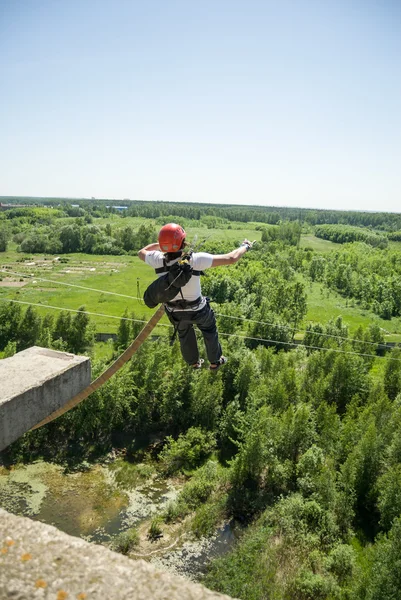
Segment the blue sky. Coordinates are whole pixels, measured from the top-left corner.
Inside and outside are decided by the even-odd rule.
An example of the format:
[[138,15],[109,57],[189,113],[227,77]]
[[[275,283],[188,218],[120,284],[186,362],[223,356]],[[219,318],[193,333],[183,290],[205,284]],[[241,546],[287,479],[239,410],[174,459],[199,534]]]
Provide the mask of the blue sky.
[[329,208],[401,211],[401,2],[389,0],[297,0],[265,1],[112,0],[0,0],[0,195],[22,195],[156,199]]

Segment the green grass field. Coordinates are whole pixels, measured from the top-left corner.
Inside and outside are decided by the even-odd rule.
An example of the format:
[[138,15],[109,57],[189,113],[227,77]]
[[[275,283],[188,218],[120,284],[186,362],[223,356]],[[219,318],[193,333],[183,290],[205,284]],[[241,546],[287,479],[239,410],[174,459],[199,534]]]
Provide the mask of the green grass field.
[[399,242],[393,241],[389,241],[389,248],[393,250],[396,250],[401,251],[401,242],[397,241]]
[[340,245],[327,240],[324,240],[316,237],[312,234],[301,234],[300,248],[305,248],[307,247],[312,249],[317,252],[322,253],[329,252],[338,249]]
[[363,310],[352,300],[348,300],[335,292],[327,290],[321,283],[313,282],[311,284],[301,277],[307,293],[307,298],[308,310],[305,321],[326,323],[328,320],[342,316],[344,323],[348,326],[351,333],[355,331],[359,326],[367,327],[371,323],[376,323],[382,328],[386,341],[401,341],[401,319],[395,317],[390,321],[382,319],[370,311]]
[[[42,305],[38,310],[42,313],[52,310],[56,315],[58,311],[45,307],[52,306],[77,310],[80,306],[85,305],[87,311],[111,316],[93,316],[98,331],[114,332],[118,329],[119,320],[112,317],[121,317],[127,308],[130,312],[134,311],[138,318],[148,318],[152,312],[141,301],[113,295],[106,292],[116,292],[123,295],[136,297],[138,288],[142,294],[153,278],[153,271],[136,257],[126,256],[98,256],[78,254],[70,254],[67,263],[63,264],[49,260],[45,261],[38,257],[34,258],[35,265],[2,261],[2,264],[12,265],[11,273],[32,274],[27,284],[22,287],[0,287],[0,297]],[[99,291],[93,291],[61,285],[64,283],[93,288]],[[19,283],[20,276],[12,276]]]

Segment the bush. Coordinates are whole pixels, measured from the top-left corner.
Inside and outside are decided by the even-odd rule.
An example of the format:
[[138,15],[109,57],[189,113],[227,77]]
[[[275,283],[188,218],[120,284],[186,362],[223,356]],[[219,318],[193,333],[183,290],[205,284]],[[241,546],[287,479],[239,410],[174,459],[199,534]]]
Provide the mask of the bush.
[[159,459],[161,463],[164,474],[169,475],[184,470],[192,470],[202,462],[209,456],[216,446],[215,435],[196,427],[192,427],[184,434],[180,434],[176,442],[170,435],[167,439],[167,444],[160,454]]
[[388,244],[388,238],[384,235],[377,234],[360,227],[338,224],[323,224],[315,228],[315,235],[316,237],[332,241],[332,242],[341,244],[355,242],[357,241],[366,243],[374,247],[386,248]]
[[161,522],[161,516],[157,516],[152,519],[148,534],[148,538],[153,541],[161,537],[162,533]]
[[332,550],[329,555],[327,562],[327,567],[332,573],[336,575],[339,582],[344,583],[347,579],[352,577],[355,565],[355,554],[353,549],[351,546],[344,544],[337,544]]
[[194,509],[207,500],[215,487],[216,481],[218,481],[218,464],[210,460],[206,465],[197,471],[194,476],[184,487],[180,495],[180,500],[186,503],[190,508]]
[[3,358],[13,357],[17,350],[17,345],[15,341],[9,341],[6,346],[4,350]]
[[214,504],[208,503],[201,505],[196,512],[196,514],[192,523],[192,530],[197,537],[208,536],[212,535],[215,531],[217,526],[223,517],[225,502],[224,504],[225,497],[219,502]]
[[112,547],[113,550],[122,554],[127,555],[134,547],[138,545],[139,541],[139,535],[137,529],[131,528],[119,534],[115,540]]
[[216,486],[221,480],[221,474],[222,470],[215,461],[209,461],[195,473],[191,480],[188,481],[176,500],[168,504],[163,514],[163,518],[165,522],[175,522],[179,519],[183,518],[207,501]]
[[178,520],[183,518],[191,512],[191,510],[185,502],[179,499],[178,500],[169,502],[167,506],[162,515],[163,520],[167,523],[174,523]]
[[290,595],[291,600],[326,600],[333,597],[337,587],[332,577],[325,577],[320,574],[316,574],[311,571],[304,571],[293,583],[290,587],[291,590]]

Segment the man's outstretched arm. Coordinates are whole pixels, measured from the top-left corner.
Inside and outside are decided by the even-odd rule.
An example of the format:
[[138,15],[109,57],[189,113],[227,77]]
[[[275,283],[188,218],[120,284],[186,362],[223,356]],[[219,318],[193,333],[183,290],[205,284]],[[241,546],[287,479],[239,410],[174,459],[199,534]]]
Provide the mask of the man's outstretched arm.
[[229,253],[221,255],[213,255],[213,261],[211,267],[215,267],[227,265],[234,264],[246,253],[248,249],[252,247],[252,243],[247,240],[244,240],[240,247],[234,250]]
[[153,243],[146,246],[140,250],[138,252],[138,257],[143,261],[145,261],[145,258],[147,253],[152,251],[159,250],[160,252],[160,248],[158,243]]

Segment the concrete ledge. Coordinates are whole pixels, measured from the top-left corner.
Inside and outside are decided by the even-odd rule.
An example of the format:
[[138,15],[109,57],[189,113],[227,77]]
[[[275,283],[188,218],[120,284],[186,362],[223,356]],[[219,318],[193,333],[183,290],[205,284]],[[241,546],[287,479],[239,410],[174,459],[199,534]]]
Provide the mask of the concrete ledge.
[[0,598],[18,600],[38,599],[69,600],[230,600],[228,596],[223,596],[177,576],[161,572],[142,560],[134,561],[105,548],[65,534],[53,527],[21,517],[15,517],[0,508]]
[[0,451],[6,447],[50,414],[61,407],[69,400],[88,386],[91,378],[90,358],[37,347],[33,347],[16,354],[12,357],[0,360]]

